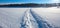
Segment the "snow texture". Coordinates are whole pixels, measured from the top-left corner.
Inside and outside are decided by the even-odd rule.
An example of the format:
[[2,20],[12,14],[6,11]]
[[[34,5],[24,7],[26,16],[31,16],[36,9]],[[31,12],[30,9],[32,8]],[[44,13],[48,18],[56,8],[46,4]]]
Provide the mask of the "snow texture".
[[[30,8],[23,8],[23,9],[22,8],[5,8],[5,9],[0,8],[0,28],[60,28],[60,27],[57,27],[55,25],[51,24],[51,22],[48,22],[49,20],[47,21],[47,19],[46,20],[43,17],[42,18],[40,14],[37,14],[38,12],[36,13],[33,9],[30,9]],[[55,13],[59,13],[59,12],[55,12]],[[25,10],[24,10],[25,9]],[[44,12],[45,13],[45,12]]]
[[51,24],[47,23],[48,22],[42,19],[44,18],[41,17],[33,11],[31,10],[33,9],[28,9],[30,10],[27,10],[22,20],[21,27],[22,28],[54,28]]

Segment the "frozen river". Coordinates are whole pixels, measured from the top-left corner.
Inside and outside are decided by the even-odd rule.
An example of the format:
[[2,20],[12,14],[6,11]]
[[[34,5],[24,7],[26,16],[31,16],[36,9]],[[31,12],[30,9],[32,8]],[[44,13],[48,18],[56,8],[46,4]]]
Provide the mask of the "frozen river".
[[[35,26],[34,25],[30,25],[30,24],[38,24],[38,25],[36,25],[36,28],[41,28],[37,26],[41,26],[39,24],[37,21],[38,18],[40,17],[37,18],[37,19],[33,19],[34,15],[33,15],[34,13],[32,14],[32,12],[34,12],[44,19],[43,20],[47,21],[49,24],[53,25],[54,27],[57,27],[60,28],[60,8],[52,7],[51,8],[0,8],[0,26],[1,28],[20,28],[21,27],[21,24],[20,24],[22,22],[22,18],[24,18],[24,22],[26,18],[25,18],[27,16],[28,17],[28,20],[26,21],[31,22],[30,24],[28,23],[28,24],[26,23],[30,28],[34,28]],[[35,23],[33,23],[30,20],[31,19],[35,21]],[[32,12],[30,12],[28,10],[30,10],[30,9],[32,10]],[[29,15],[32,15],[32,16],[29,17]],[[36,18],[37,16],[35,16]],[[25,14],[25,17],[24,17]],[[33,27],[30,26],[33,26]],[[32,17],[33,16],[33,17]],[[27,27],[28,28],[28,27]],[[44,28],[44,27],[43,27]],[[49,28],[49,27],[48,27]]]

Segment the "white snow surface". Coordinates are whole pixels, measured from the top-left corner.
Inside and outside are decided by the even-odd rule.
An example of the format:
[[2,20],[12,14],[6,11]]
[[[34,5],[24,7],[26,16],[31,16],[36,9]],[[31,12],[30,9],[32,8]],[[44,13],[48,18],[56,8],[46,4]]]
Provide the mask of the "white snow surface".
[[22,17],[24,13],[28,8],[0,8],[0,26],[2,26],[4,28],[20,28],[20,24],[21,18]]
[[[37,20],[39,21],[41,16],[43,18],[42,21],[46,21],[47,23],[42,22],[44,23],[43,26],[45,25],[45,27],[50,28],[47,24],[50,24],[50,26],[53,26],[51,28],[54,28],[55,27],[55,28],[60,28],[60,8],[55,8],[54,6],[53,8],[0,8],[0,28],[39,28],[39,23],[37,22]],[[36,18],[37,18],[37,20],[34,18],[34,15],[35,15]],[[32,15],[32,12],[35,12],[35,13],[33,13],[34,15]],[[35,13],[38,14],[36,17]],[[30,9],[32,10],[32,12],[30,12]],[[24,26],[22,27],[23,24]],[[40,16],[39,18],[38,16]],[[21,24],[21,23],[23,23]],[[43,28],[45,28],[43,27]],[[39,19],[39,20],[38,19]],[[23,21],[22,20],[23,20]],[[25,24],[25,25],[24,24]]]

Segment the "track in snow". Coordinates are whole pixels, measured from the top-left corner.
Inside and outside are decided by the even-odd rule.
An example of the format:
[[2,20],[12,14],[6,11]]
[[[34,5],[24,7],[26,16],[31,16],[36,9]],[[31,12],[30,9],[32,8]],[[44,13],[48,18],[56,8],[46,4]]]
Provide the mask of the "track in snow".
[[26,11],[22,19],[22,20],[21,24],[20,22],[21,26],[20,28],[54,28],[51,24],[47,23],[48,22],[42,19],[44,18],[41,17],[33,11],[31,10],[33,9],[30,9]]

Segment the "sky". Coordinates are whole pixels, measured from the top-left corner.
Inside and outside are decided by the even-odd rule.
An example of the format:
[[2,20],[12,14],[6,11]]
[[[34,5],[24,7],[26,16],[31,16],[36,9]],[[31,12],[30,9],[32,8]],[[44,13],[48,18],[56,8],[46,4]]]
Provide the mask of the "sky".
[[0,4],[11,3],[40,3],[38,4],[43,3],[43,4],[46,3],[59,3],[60,1],[60,0],[0,0]]

